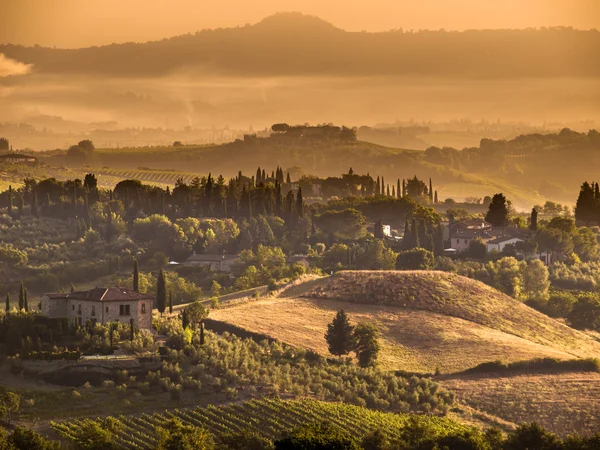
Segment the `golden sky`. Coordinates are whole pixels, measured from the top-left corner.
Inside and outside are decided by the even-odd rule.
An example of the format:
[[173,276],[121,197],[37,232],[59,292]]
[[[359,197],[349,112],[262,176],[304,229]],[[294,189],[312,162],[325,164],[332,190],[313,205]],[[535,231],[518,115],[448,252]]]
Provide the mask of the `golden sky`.
[[334,0],[70,0],[0,0],[0,43],[11,43],[66,47],[79,47],[129,41],[147,41],[195,31],[205,28],[232,27],[256,22],[269,15],[283,11],[295,11],[318,16],[341,28],[352,31],[379,31],[397,28],[410,29],[435,29],[460,30],[476,28],[518,28],[548,26],[571,26],[582,29],[600,28],[600,0]]

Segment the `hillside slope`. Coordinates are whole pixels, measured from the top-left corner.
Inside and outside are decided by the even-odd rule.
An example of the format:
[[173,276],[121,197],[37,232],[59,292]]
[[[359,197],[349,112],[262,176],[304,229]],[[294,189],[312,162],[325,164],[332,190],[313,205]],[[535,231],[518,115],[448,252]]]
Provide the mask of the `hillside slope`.
[[[296,291],[297,296],[319,299],[334,300],[375,305],[385,305],[431,312],[467,320],[500,331],[574,354],[586,354],[591,351],[600,351],[600,343],[596,342],[588,336],[569,327],[478,281],[450,273],[435,271],[342,271],[331,277],[324,279],[319,283],[314,283],[304,292]],[[291,295],[291,291],[283,295]]]
[[289,288],[277,296],[225,307],[211,312],[211,318],[232,324],[251,331],[268,335],[294,346],[312,349],[323,354],[328,352],[324,336],[328,324],[339,309],[345,309],[353,322],[366,321],[375,324],[381,333],[382,352],[379,358],[382,368],[390,370],[400,369],[418,372],[432,372],[437,369],[445,373],[461,371],[487,361],[496,360],[515,361],[547,357],[565,359],[600,355],[600,342],[541,314],[481,283],[451,274],[435,272],[368,272],[341,272],[331,277],[305,281]]

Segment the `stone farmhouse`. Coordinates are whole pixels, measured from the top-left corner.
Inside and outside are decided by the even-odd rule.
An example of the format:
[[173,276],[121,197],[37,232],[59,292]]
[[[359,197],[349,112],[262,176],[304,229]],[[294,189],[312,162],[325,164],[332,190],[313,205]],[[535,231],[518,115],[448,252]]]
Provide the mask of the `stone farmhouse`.
[[120,287],[96,288],[85,291],[66,293],[48,293],[41,296],[40,301],[40,309],[42,314],[51,317],[67,317],[71,323],[76,323],[84,326],[89,320],[92,324],[97,323],[106,324],[112,322],[120,322],[129,325],[131,318],[136,329],[150,329],[152,325],[152,310],[155,298],[147,294],[143,294],[130,289]]
[[13,164],[33,164],[37,162],[37,159],[34,157],[29,155],[16,153],[10,153],[6,154],[0,155],[0,163]]

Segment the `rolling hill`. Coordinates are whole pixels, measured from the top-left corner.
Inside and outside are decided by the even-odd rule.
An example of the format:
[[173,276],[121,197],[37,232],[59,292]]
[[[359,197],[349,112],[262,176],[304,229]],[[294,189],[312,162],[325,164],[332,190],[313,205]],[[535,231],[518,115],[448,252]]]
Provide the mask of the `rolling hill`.
[[278,295],[213,311],[211,318],[277,338],[289,344],[328,353],[323,336],[329,323],[338,309],[345,308],[353,321],[368,321],[376,324],[381,333],[383,351],[380,358],[382,367],[420,372],[432,372],[437,369],[445,373],[461,371],[486,361],[495,360],[517,361],[541,357],[551,357],[565,359],[600,355],[600,343],[588,336],[570,328],[479,282],[455,275],[441,272],[362,271],[358,272],[343,271],[333,276],[304,282],[291,287]]
[[595,30],[583,31],[566,28],[537,30],[470,30],[462,32],[435,31],[405,32],[398,30],[376,33],[347,32],[317,18],[296,13],[282,13],[269,17],[252,26],[203,31],[147,43],[129,43],[79,49],[61,49],[0,45],[0,53],[23,63],[32,64],[34,72],[45,74],[65,73],[122,76],[156,76],[184,70],[207,74],[236,75],[375,75],[466,76],[470,78],[592,76],[599,76],[600,68],[596,55],[600,46],[600,36]]

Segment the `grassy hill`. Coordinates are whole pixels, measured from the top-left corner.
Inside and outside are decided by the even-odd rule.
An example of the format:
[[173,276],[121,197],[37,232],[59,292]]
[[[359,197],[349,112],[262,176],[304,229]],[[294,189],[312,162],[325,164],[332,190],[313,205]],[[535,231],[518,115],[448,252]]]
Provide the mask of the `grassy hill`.
[[368,321],[377,325],[381,333],[383,350],[380,359],[383,368],[425,372],[433,372],[436,368],[446,373],[464,370],[486,361],[495,360],[517,361],[541,357],[551,357],[565,359],[600,355],[600,343],[589,336],[572,329],[479,282],[452,274],[437,272],[362,271],[358,272],[344,271],[330,277],[306,281],[289,288],[275,297],[261,299],[224,308],[210,313],[213,319],[225,321],[249,330],[269,335],[293,345],[327,353],[327,348],[323,337],[327,326],[337,310],[344,308],[354,321]]

